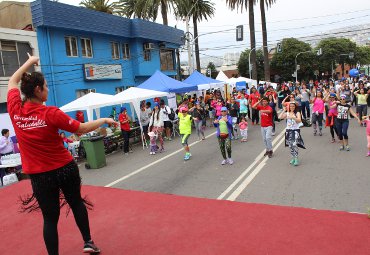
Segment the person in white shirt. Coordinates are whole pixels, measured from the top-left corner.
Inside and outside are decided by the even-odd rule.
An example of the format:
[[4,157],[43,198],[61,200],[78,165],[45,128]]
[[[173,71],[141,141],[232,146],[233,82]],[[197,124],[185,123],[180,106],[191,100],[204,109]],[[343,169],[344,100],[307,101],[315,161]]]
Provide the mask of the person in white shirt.
[[171,137],[172,122],[171,121],[169,118],[169,114],[171,113],[171,108],[165,104],[164,100],[161,100],[160,105],[160,114],[162,118],[164,125],[164,129],[166,136],[167,140],[172,140]]
[[158,103],[156,101],[154,104],[154,108],[152,114],[152,115],[150,118],[149,126],[149,130],[150,132],[153,131],[157,136],[160,142],[160,144],[161,148],[159,152],[163,152],[164,150],[164,145],[162,133],[163,131],[164,123],[162,117],[162,116],[160,113],[160,108]]
[[9,136],[10,133],[8,129],[3,129],[1,132],[2,136],[0,139],[0,156],[8,155],[13,153],[14,149],[13,143]]

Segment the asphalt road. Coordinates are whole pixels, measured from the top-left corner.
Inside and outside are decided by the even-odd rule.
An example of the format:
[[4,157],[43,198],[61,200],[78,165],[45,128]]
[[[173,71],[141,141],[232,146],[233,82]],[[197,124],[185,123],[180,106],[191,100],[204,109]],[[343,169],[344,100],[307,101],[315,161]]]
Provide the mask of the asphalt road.
[[312,128],[302,128],[301,131],[307,150],[300,150],[300,166],[294,167],[289,164],[290,156],[289,149],[284,147],[284,133],[285,122],[277,123],[276,135],[274,139],[274,157],[270,159],[262,156],[264,150],[259,126],[249,126],[248,142],[242,143],[238,140],[232,142],[232,157],[236,163],[232,165],[220,165],[222,159],[215,133],[215,128],[206,128],[207,140],[198,142],[194,130],[190,139],[192,158],[188,161],[183,160],[184,154],[179,137],[171,141],[165,141],[166,152],[155,155],[149,155],[149,149],[143,150],[140,145],[134,147],[134,152],[126,156],[120,151],[107,156],[107,166],[103,168],[86,170],[81,163],[80,170],[84,184],[161,193],[216,199],[225,199],[239,201],[322,209],[336,210],[365,213],[370,206],[370,158],[366,157],[366,137],[365,128],[359,126],[355,120],[351,120],[349,135],[351,151],[339,151],[339,143],[332,144],[329,129],[324,129],[323,136],[313,136]]

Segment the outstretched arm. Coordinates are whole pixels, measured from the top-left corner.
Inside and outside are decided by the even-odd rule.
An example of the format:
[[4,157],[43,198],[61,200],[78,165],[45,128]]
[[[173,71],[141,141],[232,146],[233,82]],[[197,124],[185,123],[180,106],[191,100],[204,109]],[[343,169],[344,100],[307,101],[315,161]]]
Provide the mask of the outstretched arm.
[[27,54],[29,58],[11,77],[9,80],[8,85],[8,91],[10,91],[12,89],[17,88],[18,90],[18,84],[21,80],[23,73],[27,72],[28,69],[34,65],[38,65],[39,59],[38,57],[32,56],[28,53]]

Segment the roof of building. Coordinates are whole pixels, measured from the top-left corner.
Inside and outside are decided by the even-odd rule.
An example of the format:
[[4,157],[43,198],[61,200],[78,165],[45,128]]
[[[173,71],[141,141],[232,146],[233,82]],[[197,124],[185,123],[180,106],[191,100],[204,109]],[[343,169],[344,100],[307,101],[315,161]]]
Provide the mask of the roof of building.
[[31,3],[32,19],[35,28],[40,27],[50,27],[82,31],[132,38],[142,38],[151,40],[167,42],[177,44],[183,44],[181,39],[184,34],[182,30],[152,22],[139,19],[130,19],[114,15],[96,11],[81,7],[74,6],[47,0],[37,0]]

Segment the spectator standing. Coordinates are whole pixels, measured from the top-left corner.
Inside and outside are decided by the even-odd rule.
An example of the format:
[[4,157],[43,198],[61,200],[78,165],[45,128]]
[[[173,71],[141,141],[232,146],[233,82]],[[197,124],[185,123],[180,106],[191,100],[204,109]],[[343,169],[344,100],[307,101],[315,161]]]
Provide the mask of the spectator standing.
[[131,151],[129,149],[129,145],[130,129],[131,131],[130,124],[130,117],[128,116],[126,107],[122,107],[121,110],[121,112],[119,116],[119,119],[121,131],[121,135],[123,138],[123,151],[125,155],[129,155],[127,154]]

